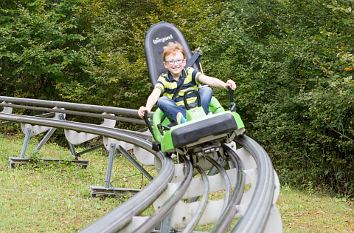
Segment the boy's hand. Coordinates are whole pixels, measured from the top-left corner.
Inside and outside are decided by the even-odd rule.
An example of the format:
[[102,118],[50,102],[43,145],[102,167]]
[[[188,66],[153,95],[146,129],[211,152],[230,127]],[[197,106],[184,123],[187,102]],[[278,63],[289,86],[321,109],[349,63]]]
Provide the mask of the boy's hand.
[[145,111],[150,112],[145,106],[141,106],[138,111],[138,113],[139,117],[143,118],[145,113]]
[[226,85],[226,90],[228,87],[231,88],[233,90],[237,89],[236,88],[236,85],[234,81],[232,80],[227,80]]

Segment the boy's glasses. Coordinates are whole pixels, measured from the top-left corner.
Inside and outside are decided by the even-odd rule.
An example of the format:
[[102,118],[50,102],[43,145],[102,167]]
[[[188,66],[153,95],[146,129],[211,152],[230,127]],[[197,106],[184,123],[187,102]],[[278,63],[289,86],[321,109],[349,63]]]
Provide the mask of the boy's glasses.
[[175,59],[177,60],[172,60],[164,61],[170,65],[174,65],[175,64],[179,65],[182,64],[182,63],[184,59]]

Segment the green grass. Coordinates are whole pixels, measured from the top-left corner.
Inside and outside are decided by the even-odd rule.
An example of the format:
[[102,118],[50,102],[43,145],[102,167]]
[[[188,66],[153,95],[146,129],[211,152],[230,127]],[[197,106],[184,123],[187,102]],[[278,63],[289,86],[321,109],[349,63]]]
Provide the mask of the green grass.
[[282,187],[280,197],[278,200],[278,206],[281,213],[285,233],[303,233],[307,232],[316,233],[332,232],[345,233],[354,233],[354,215],[353,202],[343,198],[336,198],[324,193],[315,193],[312,191],[300,191],[286,187]]
[[[8,157],[18,156],[21,150],[22,138],[13,137],[9,138],[0,135],[0,232],[12,233],[19,232],[76,232],[110,211],[129,197],[127,196],[103,199],[90,197],[89,185],[104,185],[107,157],[106,152],[102,150],[88,153],[82,157],[90,161],[88,168],[84,169],[71,165],[55,165],[21,166],[15,169],[9,168]],[[286,187],[282,187],[278,205],[282,215],[283,225],[283,232],[289,233],[312,232],[354,232],[353,213],[353,203],[347,200],[332,197],[328,195],[299,191]],[[118,157],[114,165],[113,186],[118,187],[130,187],[139,188],[147,183],[146,179],[142,180],[141,176],[123,157]],[[38,156],[46,156],[52,158],[63,158],[70,159],[69,150],[54,144],[46,144]],[[33,151],[36,141],[30,144],[29,151]]]
[[[90,197],[90,185],[104,185],[107,157],[106,152],[102,150],[88,153],[83,155],[83,159],[89,160],[89,165],[87,169],[83,169],[74,165],[47,165],[41,164],[34,166],[31,165],[19,166],[15,169],[9,168],[8,157],[19,156],[23,140],[14,138],[8,139],[0,135],[0,182],[1,186],[0,191],[0,232],[76,232],[110,211],[118,205],[126,200],[129,196],[123,196],[119,198],[111,198],[103,199]],[[127,187],[140,188],[147,183],[130,163],[118,156],[119,162],[116,162],[113,170],[112,185],[116,187]],[[55,158],[62,158],[71,159],[69,149],[64,149],[54,144],[47,144],[42,149],[40,155]],[[29,148],[30,152],[34,150],[35,141]]]

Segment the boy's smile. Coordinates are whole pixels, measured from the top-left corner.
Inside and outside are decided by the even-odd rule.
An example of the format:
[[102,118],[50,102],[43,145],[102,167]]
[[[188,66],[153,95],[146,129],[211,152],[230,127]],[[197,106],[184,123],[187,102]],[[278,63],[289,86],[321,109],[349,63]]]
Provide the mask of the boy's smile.
[[177,51],[177,52],[170,54],[169,55],[165,57],[164,65],[166,69],[170,72],[175,80],[179,80],[178,79],[186,63],[186,61],[183,55],[180,51]]

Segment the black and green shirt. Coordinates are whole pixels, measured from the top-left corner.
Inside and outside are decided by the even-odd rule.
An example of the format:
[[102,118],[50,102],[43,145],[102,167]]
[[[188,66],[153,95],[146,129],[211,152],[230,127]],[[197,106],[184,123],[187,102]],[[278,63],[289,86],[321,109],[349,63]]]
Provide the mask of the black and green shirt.
[[[201,73],[197,71],[191,67],[186,68],[188,69],[183,69],[180,76],[178,81],[174,80],[170,72],[164,73],[160,75],[154,88],[159,88],[162,94],[167,97],[171,100],[177,87],[183,82],[182,86],[179,91],[175,99],[176,105],[180,106],[184,105],[183,100],[184,93],[191,90],[195,90],[198,91],[198,85],[200,84],[198,78]],[[196,101],[195,95],[191,94],[187,96],[187,100],[188,104],[193,103]]]

